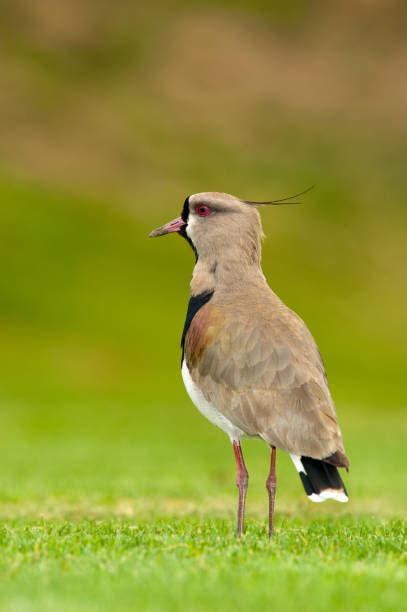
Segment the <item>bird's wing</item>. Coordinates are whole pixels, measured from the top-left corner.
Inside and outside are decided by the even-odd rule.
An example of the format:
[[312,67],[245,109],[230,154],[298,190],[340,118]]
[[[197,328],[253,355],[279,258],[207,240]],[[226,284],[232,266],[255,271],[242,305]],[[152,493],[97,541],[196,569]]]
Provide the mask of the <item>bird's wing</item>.
[[231,421],[249,435],[258,435],[274,445],[293,453],[322,459],[336,452],[344,453],[342,439],[319,351],[310,333],[301,319],[281,303],[272,310],[250,311],[219,308],[214,301],[205,305],[194,317],[185,341],[185,356],[191,376],[208,400]]

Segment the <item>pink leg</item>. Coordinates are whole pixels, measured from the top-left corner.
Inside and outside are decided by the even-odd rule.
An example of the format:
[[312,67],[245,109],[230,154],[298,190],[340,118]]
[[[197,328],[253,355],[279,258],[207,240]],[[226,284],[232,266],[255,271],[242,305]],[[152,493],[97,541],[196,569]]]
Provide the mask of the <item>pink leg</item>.
[[274,533],[274,512],[276,489],[276,468],[275,470],[276,462],[276,449],[273,445],[271,448],[271,454],[270,471],[268,477],[266,481],[266,486],[269,496],[269,537],[273,537]]
[[245,465],[241,447],[239,441],[233,441],[233,446],[236,464],[237,474],[236,484],[239,490],[239,496],[237,520],[237,536],[240,537],[243,533],[244,518],[246,495],[248,484],[248,480],[249,476]]

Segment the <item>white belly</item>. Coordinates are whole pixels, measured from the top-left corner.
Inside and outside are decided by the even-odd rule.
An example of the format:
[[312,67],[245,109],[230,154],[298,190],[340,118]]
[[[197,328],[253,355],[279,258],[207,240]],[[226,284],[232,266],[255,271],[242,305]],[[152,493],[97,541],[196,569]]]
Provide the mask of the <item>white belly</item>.
[[218,411],[214,405],[208,402],[201,391],[193,381],[187,366],[185,358],[182,365],[182,375],[184,384],[189,395],[192,401],[201,413],[212,423],[226,432],[231,440],[239,440],[245,433],[237,427],[228,419]]

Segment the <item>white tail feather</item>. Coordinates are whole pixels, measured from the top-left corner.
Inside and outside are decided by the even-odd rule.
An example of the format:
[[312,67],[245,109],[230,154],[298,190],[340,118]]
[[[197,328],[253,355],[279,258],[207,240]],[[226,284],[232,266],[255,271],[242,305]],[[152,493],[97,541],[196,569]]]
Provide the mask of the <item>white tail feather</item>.
[[343,503],[348,502],[348,496],[343,488],[337,488],[339,489],[328,487],[323,489],[318,492],[315,490],[304,466],[300,456],[290,453],[290,456],[300,476],[309,499],[313,502],[320,503],[330,499]]

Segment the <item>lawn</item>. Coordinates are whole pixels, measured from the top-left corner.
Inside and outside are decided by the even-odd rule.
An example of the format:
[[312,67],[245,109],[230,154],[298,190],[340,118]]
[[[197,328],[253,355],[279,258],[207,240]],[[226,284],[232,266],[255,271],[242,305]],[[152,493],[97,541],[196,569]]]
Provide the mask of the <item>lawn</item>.
[[266,534],[266,492],[264,488],[268,456],[264,444],[247,440],[245,448],[251,479],[249,492],[246,536],[239,542],[234,535],[236,494],[233,457],[227,438],[205,421],[185,400],[179,404],[134,406],[130,400],[92,405],[90,401],[55,407],[45,400],[40,405],[2,406],[8,417],[2,431],[1,562],[0,608],[7,610],[102,610],[115,609],[162,610],[205,609],[245,610],[253,606],[311,610],[401,610],[407,597],[403,513],[406,506],[405,478],[399,465],[405,438],[400,416],[369,415],[369,429],[366,425],[367,413],[355,420],[349,415],[342,421],[353,467],[345,479],[351,496],[349,505],[310,504],[304,494],[298,477],[286,455],[278,454],[277,533],[271,543]]
[[237,542],[228,520],[208,515],[204,517],[173,518],[164,515],[161,519],[138,522],[129,518],[24,521],[16,519],[1,529],[2,568],[7,567],[1,594],[2,609],[75,610],[141,610],[206,610],[212,608],[226,610],[268,609],[307,610],[400,610],[404,607],[406,592],[406,571],[400,564],[404,531],[401,521],[345,516],[341,519],[330,517],[290,519],[282,516],[275,540],[270,543],[264,536],[264,522],[251,520],[244,540]]

